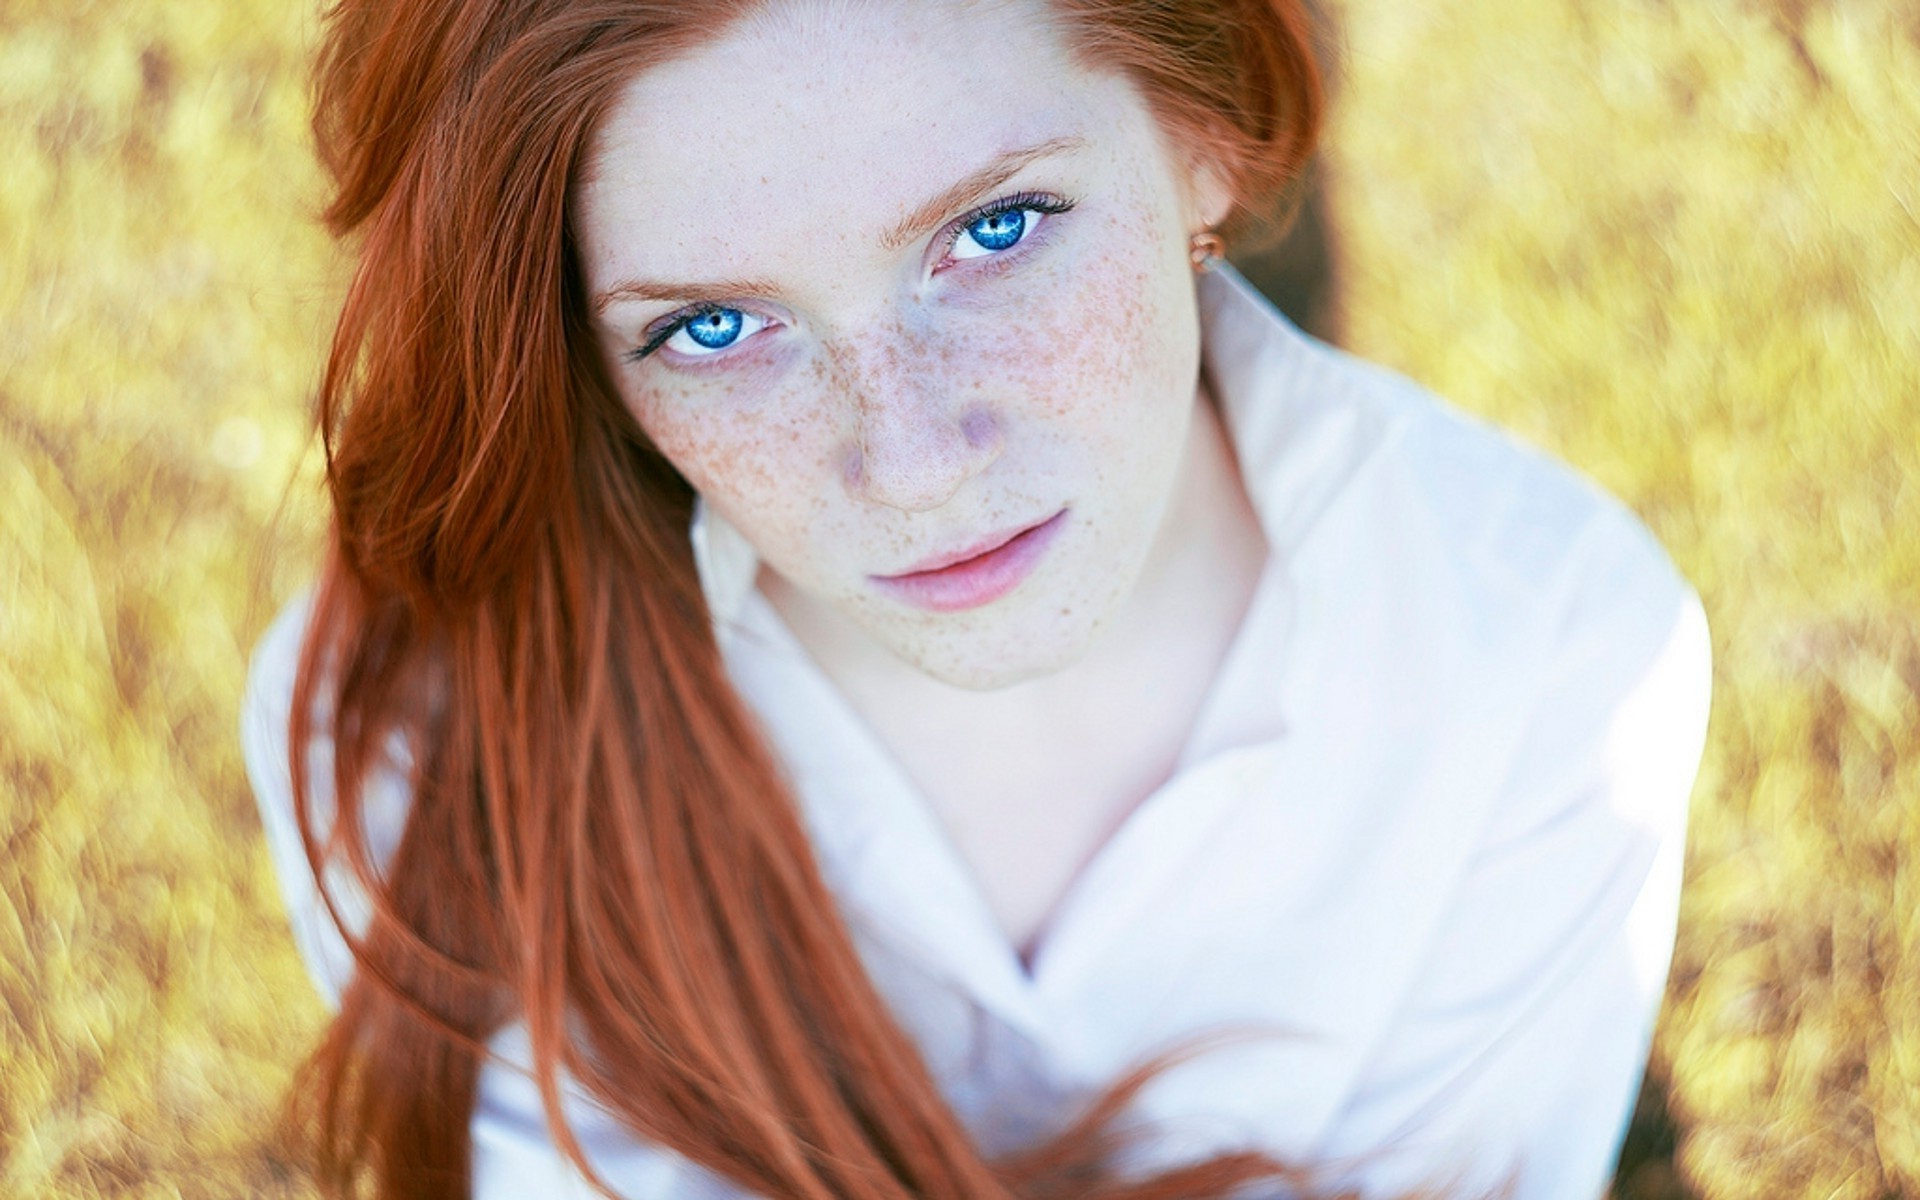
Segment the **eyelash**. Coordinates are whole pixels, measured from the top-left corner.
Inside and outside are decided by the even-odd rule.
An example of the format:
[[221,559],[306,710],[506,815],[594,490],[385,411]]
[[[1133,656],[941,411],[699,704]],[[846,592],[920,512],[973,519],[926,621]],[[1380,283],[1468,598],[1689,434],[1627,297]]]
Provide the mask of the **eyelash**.
[[[963,215],[950,224],[941,240],[942,262],[950,255],[960,236],[971,226],[983,220],[1017,210],[1037,211],[1049,216],[1062,214],[1074,209],[1076,201],[1055,195],[1036,192],[1020,192],[985,204]],[[719,306],[702,304],[683,309],[669,315],[641,345],[627,352],[624,358],[630,363],[638,363],[651,355],[685,326],[702,313]],[[981,257],[997,260],[1025,245],[1025,239],[1005,251]]]
[[[983,220],[1009,212],[1021,210],[1037,211],[1050,216],[1070,211],[1075,205],[1074,200],[1039,192],[1021,192],[983,205],[957,219],[951,224],[942,240],[943,259],[951,253],[960,236],[971,226]],[[1024,240],[1016,245],[1026,244]],[[990,257],[1002,257],[997,254]]]

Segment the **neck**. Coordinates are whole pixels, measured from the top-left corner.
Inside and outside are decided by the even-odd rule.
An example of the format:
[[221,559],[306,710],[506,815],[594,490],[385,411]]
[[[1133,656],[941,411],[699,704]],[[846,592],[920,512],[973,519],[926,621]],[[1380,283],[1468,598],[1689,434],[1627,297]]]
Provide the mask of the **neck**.
[[1269,554],[1264,533],[1250,500],[1216,399],[1203,378],[1198,394],[1181,473],[1137,588],[1114,631],[1115,638],[1165,640],[1173,630],[1191,631],[1205,640],[1230,639],[1245,611]]

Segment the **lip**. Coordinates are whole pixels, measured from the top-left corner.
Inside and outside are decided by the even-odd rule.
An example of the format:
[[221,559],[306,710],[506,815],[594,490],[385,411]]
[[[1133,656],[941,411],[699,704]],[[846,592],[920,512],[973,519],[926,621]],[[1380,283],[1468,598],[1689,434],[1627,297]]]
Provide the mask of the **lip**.
[[995,534],[964,550],[931,557],[911,571],[893,575],[869,576],[878,587],[904,602],[933,612],[956,612],[983,606],[1014,590],[1037,565],[1064,524],[1069,510],[1064,508],[1043,522]]

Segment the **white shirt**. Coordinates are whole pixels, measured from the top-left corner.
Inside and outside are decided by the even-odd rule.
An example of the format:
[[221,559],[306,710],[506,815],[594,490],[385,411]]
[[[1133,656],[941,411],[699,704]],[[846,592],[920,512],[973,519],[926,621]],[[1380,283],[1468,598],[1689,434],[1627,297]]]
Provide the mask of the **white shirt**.
[[[694,547],[730,674],[788,768],[820,861],[875,982],[958,1112],[990,1154],[1043,1135],[1139,1059],[1208,1028],[1252,1022],[1278,1032],[1176,1066],[1149,1085],[1135,1109],[1149,1132],[1129,1161],[1140,1170],[1251,1144],[1370,1193],[1436,1182],[1489,1188],[1513,1173],[1516,1200],[1590,1200],[1604,1189],[1635,1096],[1673,943],[1687,802],[1702,748],[1710,695],[1709,635],[1698,598],[1626,508],[1569,470],[1397,376],[1306,338],[1228,269],[1200,280],[1207,369],[1272,554],[1171,779],[1139,805],[1078,876],[1049,920],[1030,970],[1022,965],[956,850],[904,773],[755,590],[753,552],[708,509],[695,516]],[[242,728],[250,770],[300,946],[321,989],[336,999],[352,960],[319,904],[291,812],[285,721],[306,604],[295,603],[256,653]],[[519,1025],[498,1035],[473,1120],[476,1196],[591,1196],[550,1143]],[[577,1090],[568,1113],[591,1161],[625,1197],[734,1197],[742,1194],[674,1154],[639,1142]],[[369,832],[376,855],[395,844],[408,802],[397,769],[369,793]],[[327,746],[313,747],[316,783],[329,779]]]

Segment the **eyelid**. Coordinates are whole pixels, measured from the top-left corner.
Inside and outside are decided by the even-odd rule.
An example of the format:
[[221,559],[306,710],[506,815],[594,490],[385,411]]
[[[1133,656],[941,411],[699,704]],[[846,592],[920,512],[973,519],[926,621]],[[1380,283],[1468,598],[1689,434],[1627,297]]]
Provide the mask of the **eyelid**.
[[[625,352],[623,357],[626,362],[636,364],[649,358],[693,319],[705,312],[718,309],[737,311],[760,318],[768,326],[780,324],[776,319],[742,304],[703,301],[682,307],[650,323],[642,332],[641,344]],[[731,347],[714,353],[725,354]]]
[[[1056,194],[1032,191],[1023,191],[1002,198],[986,202],[957,218],[946,227],[939,240],[941,255],[939,261],[946,261],[961,234],[973,224],[985,218],[1006,212],[1024,209],[1038,211],[1050,216],[1065,213],[1075,207],[1075,201]],[[1017,247],[1009,247],[1005,254]]]

